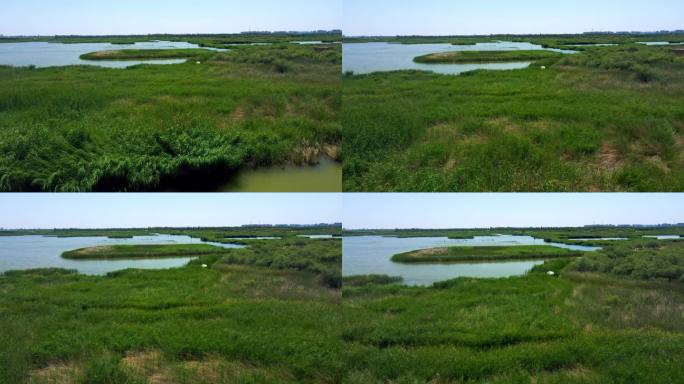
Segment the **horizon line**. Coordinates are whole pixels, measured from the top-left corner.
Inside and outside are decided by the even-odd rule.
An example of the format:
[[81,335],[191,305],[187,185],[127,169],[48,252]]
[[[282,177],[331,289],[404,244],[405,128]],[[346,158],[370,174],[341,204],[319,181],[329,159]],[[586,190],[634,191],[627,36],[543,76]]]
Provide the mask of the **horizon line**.
[[347,35],[343,34],[343,37],[355,38],[370,37],[372,38],[377,37],[485,37],[508,36],[558,36],[593,35],[639,35],[662,34],[673,34],[680,33],[684,34],[684,29],[678,29],[676,30],[642,31],[601,31],[567,32],[541,33],[505,33],[483,34],[449,34],[445,35],[421,34],[403,34],[363,35]]
[[237,35],[257,35],[261,34],[265,35],[272,34],[274,35],[279,34],[283,35],[294,34],[313,34],[328,33],[333,34],[338,33],[342,33],[342,29],[322,29],[318,30],[296,30],[284,31],[274,30],[230,32],[210,33],[196,32],[190,33],[186,32],[182,33],[169,33],[165,32],[145,33],[119,34],[61,34],[29,35],[5,35],[0,32],[0,38],[42,37],[131,37],[154,36],[214,36]]
[[234,226],[160,226],[138,227],[81,227],[47,228],[0,228],[0,233],[4,232],[15,231],[57,230],[139,230],[162,229],[215,229],[261,227],[265,228],[272,227],[276,228],[281,227],[309,227],[332,226],[341,226],[342,223],[336,222],[338,223],[330,223],[286,224],[246,224]]
[[679,227],[684,226],[684,222],[680,223],[670,223],[648,224],[586,224],[582,226],[523,226],[519,227],[515,226],[499,227],[493,226],[489,227],[451,228],[444,227],[440,228],[424,228],[419,227],[411,228],[343,228],[343,230],[371,231],[380,230],[392,230],[396,231],[407,230],[459,230],[508,229],[555,229],[578,228],[604,227],[625,228],[639,227],[644,228],[671,227]]

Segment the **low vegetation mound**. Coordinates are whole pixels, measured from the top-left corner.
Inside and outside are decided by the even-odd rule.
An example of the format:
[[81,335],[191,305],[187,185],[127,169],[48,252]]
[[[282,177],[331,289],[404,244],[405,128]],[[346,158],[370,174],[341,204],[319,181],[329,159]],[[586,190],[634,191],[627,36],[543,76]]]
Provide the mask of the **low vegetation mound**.
[[384,285],[399,284],[403,282],[403,278],[398,276],[378,275],[357,275],[355,276],[349,276],[343,278],[343,285],[346,287],[357,287],[369,285]]
[[227,249],[205,244],[200,244],[178,245],[121,245],[90,247],[64,252],[61,257],[68,259],[94,260],[101,259],[131,259],[154,258],[170,258],[196,256],[225,253]]
[[684,282],[684,242],[680,240],[653,240],[651,241],[641,241],[636,244],[632,242],[624,244],[618,244],[606,248],[602,251],[587,255],[579,260],[573,265],[574,269],[583,272],[599,272],[645,280],[652,280],[656,279],[663,280]]
[[604,47],[600,49],[587,50],[580,55],[573,55],[564,59],[561,64],[581,66],[610,70],[618,70],[628,72],[633,75],[633,77],[642,82],[651,82],[663,78],[662,67],[677,63],[682,64],[681,58],[678,57],[669,50],[661,47],[652,47],[639,44],[632,44],[613,47]]
[[533,61],[545,59],[558,58],[564,54],[555,51],[533,50],[527,50],[525,51],[463,51],[435,53],[416,57],[414,61],[418,63],[442,63],[446,64],[469,63],[511,62],[520,61]]
[[250,246],[238,252],[233,251],[221,259],[221,263],[237,265],[253,265],[282,270],[294,270],[310,272],[318,275],[322,284],[336,288],[342,286],[341,269],[341,263],[342,257],[340,239],[320,239],[289,238],[281,240],[274,240],[258,241],[251,240],[243,241]]
[[125,50],[110,50],[94,52],[81,55],[80,58],[84,60],[131,60],[176,59],[202,57],[206,58],[214,53],[205,49],[127,49]]
[[425,249],[394,255],[391,261],[405,263],[452,263],[476,261],[530,260],[533,259],[542,259],[579,256],[583,255],[583,252],[550,246],[505,246],[501,247],[454,247]]

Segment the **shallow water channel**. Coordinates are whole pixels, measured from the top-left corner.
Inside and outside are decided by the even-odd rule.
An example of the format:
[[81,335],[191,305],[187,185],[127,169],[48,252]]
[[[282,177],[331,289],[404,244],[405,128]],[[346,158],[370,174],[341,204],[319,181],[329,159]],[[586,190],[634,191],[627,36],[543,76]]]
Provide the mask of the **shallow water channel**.
[[343,276],[378,274],[403,277],[406,285],[430,285],[436,282],[461,277],[488,278],[499,278],[523,275],[528,272],[536,265],[542,264],[544,261],[522,261],[487,263],[429,264],[405,264],[392,262],[390,258],[396,254],[416,250],[436,247],[459,246],[510,246],[533,245],[550,245],[573,250],[593,251],[601,248],[594,247],[553,243],[546,243],[544,240],[526,236],[498,236],[476,237],[472,239],[449,239],[445,237],[415,238],[404,238],[373,236],[353,237],[343,237]]
[[247,169],[238,173],[228,182],[219,187],[219,192],[340,192],[342,188],[342,168],[341,164],[331,159],[325,157],[320,159],[318,166],[292,166],[252,169]]
[[532,63],[528,62],[496,63],[461,64],[429,64],[417,63],[413,61],[415,57],[433,53],[460,51],[504,51],[527,50],[547,50],[565,53],[575,53],[575,51],[568,50],[546,49],[541,46],[528,43],[510,42],[499,42],[495,43],[480,43],[473,45],[427,44],[368,43],[343,43],[343,72],[352,71],[356,74],[365,74],[375,72],[403,70],[419,70],[430,71],[442,74],[458,74],[480,69],[493,70],[507,70],[527,68]]
[[608,237],[603,237],[605,238],[571,238],[568,240],[577,241],[620,241],[629,240],[629,238]]
[[185,42],[154,41],[156,42],[139,42],[134,44],[84,43],[71,44],[40,42],[8,43],[0,43],[0,65],[7,65],[21,67],[34,66],[39,68],[60,66],[79,65],[87,65],[111,68],[124,68],[141,64],[171,64],[184,63],[187,59],[110,61],[95,61],[81,60],[80,56],[87,53],[109,50],[135,49],[139,50],[160,49],[208,49],[217,50],[210,48],[203,48],[198,45]]
[[72,237],[62,238],[46,236],[0,236],[0,273],[9,270],[22,270],[42,268],[55,268],[74,269],[83,274],[94,275],[102,275],[114,271],[131,268],[144,269],[164,269],[184,266],[195,257],[160,259],[112,260],[68,260],[61,257],[62,252],[76,249],[90,247],[126,244],[133,245],[158,244],[209,244],[226,248],[245,248],[241,245],[204,242],[199,239],[187,236],[169,235],[157,235],[153,236],[142,236],[125,239],[115,239],[104,237]]

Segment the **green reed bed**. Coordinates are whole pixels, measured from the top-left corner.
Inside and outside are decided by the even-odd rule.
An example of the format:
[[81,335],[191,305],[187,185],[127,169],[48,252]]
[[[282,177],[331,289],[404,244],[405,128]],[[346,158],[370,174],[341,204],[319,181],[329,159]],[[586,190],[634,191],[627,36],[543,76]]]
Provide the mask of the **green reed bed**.
[[[399,285],[377,285],[369,278],[367,284],[344,285],[343,311],[348,318],[343,328],[344,350],[348,351],[348,383],[415,382],[460,383],[512,383],[543,382],[560,383],[647,382],[660,383],[681,382],[678,368],[684,361],[684,329],[681,314],[684,307],[684,287],[678,282],[639,276],[627,278],[610,273],[578,272],[577,267],[588,255],[581,258],[557,258],[536,267],[527,276],[502,279],[458,279],[437,283],[432,287],[410,287]],[[365,277],[353,277],[355,281],[363,281]],[[547,275],[547,271],[555,271],[554,277]]]
[[[168,270],[125,270],[102,277],[85,276],[62,270],[38,270],[0,274],[0,340],[0,383],[146,383],[150,382],[197,383],[249,382],[268,383],[338,383],[341,376],[339,315],[340,291],[320,283],[323,277],[300,266],[234,263],[224,255],[248,253],[243,249],[226,249],[224,254],[203,255],[186,267]],[[340,243],[302,239],[298,245],[299,255],[316,255],[311,264],[340,265],[341,251]],[[272,241],[268,252],[273,258],[286,257],[287,249]]]
[[668,49],[635,44],[615,47],[601,47],[558,59],[538,61],[527,69],[508,71],[478,71],[456,76],[410,71],[343,76],[344,173],[344,191],[461,192],[504,191],[684,191],[684,107],[683,60]]
[[315,46],[281,44],[267,47],[250,46],[214,54],[199,65],[194,62],[164,66],[142,65],[124,69],[111,69],[92,67],[68,67],[37,69],[0,67],[0,191],[116,191],[215,190],[242,169],[290,164],[316,164],[322,155],[340,160],[341,126],[339,121],[341,49],[339,45]]

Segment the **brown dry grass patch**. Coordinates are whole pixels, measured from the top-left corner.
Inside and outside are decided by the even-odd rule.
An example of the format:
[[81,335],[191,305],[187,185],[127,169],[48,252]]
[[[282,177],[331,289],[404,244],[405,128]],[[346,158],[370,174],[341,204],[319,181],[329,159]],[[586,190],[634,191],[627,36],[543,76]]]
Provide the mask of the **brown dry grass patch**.
[[623,161],[623,158],[619,151],[612,144],[608,142],[604,142],[601,147],[598,154],[599,168],[604,171],[612,171],[620,167]]
[[31,371],[29,375],[28,383],[33,384],[75,384],[79,382],[83,371],[81,367],[74,363],[69,363],[61,362],[59,363],[55,363],[43,368]]

